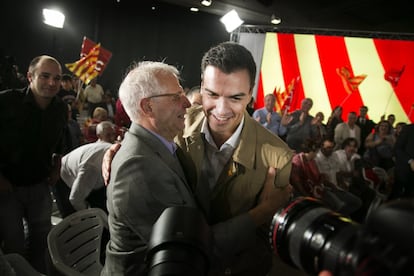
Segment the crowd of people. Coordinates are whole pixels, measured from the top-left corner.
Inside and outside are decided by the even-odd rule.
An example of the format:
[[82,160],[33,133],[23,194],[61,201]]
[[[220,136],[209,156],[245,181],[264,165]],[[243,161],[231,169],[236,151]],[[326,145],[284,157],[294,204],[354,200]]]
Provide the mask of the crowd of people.
[[[305,275],[300,271],[285,265],[271,251],[268,234],[273,215],[293,198],[305,195],[319,199],[330,208],[363,223],[374,197],[379,193],[389,200],[414,196],[414,125],[399,123],[394,127],[395,118],[392,114],[376,123],[368,118],[368,106],[361,106],[358,111],[342,114],[342,106],[334,107],[325,125],[322,111],[312,115],[313,98],[304,98],[299,109],[292,112],[276,112],[274,94],[265,95],[265,107],[254,111],[251,106],[256,72],[255,60],[246,48],[236,43],[225,42],[214,46],[205,53],[201,62],[201,83],[186,94],[180,82],[180,72],[174,67],[163,62],[143,61],[132,67],[120,85],[117,101],[94,79],[86,86],[79,83],[79,78],[62,72],[61,63],[51,56],[38,56],[30,63],[27,77],[28,87],[12,88],[0,92],[0,204],[0,247],[5,254],[16,253],[24,257],[39,272],[47,274],[47,234],[51,228],[52,194],[63,217],[85,208],[95,207],[104,209],[108,214],[110,230],[102,275],[146,275],[148,271],[146,255],[153,226],[165,209],[174,206],[183,206],[200,210],[211,229],[214,241],[208,275]],[[385,172],[386,178],[368,177],[377,167]]]

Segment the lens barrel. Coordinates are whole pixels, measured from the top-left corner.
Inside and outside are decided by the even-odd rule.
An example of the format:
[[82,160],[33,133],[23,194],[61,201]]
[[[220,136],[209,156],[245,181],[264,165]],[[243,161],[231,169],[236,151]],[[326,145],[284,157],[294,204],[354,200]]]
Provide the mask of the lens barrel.
[[304,271],[310,274],[316,274],[323,269],[328,269],[331,271],[337,271],[340,265],[342,270],[353,262],[354,258],[352,250],[355,238],[358,234],[358,224],[348,218],[330,210],[324,206],[322,202],[316,199],[308,197],[299,197],[288,204],[286,208],[279,210],[274,216],[271,224],[270,233],[270,241],[275,254],[279,256],[283,261]]

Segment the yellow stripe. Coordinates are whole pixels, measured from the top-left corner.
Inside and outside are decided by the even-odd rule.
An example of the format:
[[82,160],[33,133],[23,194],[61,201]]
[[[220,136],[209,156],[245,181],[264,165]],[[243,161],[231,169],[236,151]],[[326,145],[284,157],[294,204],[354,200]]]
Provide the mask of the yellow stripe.
[[[384,75],[385,71],[376,50],[373,40],[368,38],[356,38],[346,37],[345,41],[347,49],[354,75],[367,74],[366,79],[359,85],[359,89],[362,100],[369,110],[369,115],[374,121],[378,122],[383,114],[395,114],[397,122],[402,121],[407,121],[408,119],[390,83],[384,79]],[[356,112],[359,107],[355,107]]]
[[281,62],[280,57],[279,47],[277,39],[277,34],[273,33],[266,33],[264,49],[262,61],[262,73],[263,87],[264,95],[266,95],[273,92],[276,86],[281,92],[285,91],[285,87]]
[[311,114],[315,114],[320,111],[324,113],[326,117],[331,113],[331,109],[328,95],[324,81],[324,79],[321,67],[315,39],[313,35],[294,35],[294,39],[301,79],[306,97],[313,99],[313,106],[310,112]]

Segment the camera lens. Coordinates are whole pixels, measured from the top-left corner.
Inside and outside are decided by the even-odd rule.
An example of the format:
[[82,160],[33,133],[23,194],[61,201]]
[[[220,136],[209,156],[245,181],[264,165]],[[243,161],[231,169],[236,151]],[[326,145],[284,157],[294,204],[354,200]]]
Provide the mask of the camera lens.
[[206,275],[209,269],[211,252],[212,236],[211,231],[202,214],[195,208],[180,206],[176,206],[165,209],[154,225],[148,246],[147,257],[148,271],[148,276],[177,275]]
[[300,269],[310,274],[317,274],[320,270],[325,269],[335,272],[341,267],[341,271],[345,272],[347,268],[351,269],[355,260],[358,259],[352,251],[356,236],[358,235],[358,229],[357,224],[348,218],[344,217],[339,214],[328,209],[319,200],[308,197],[299,197],[280,210],[274,215],[270,230],[270,241],[274,251],[283,261]]

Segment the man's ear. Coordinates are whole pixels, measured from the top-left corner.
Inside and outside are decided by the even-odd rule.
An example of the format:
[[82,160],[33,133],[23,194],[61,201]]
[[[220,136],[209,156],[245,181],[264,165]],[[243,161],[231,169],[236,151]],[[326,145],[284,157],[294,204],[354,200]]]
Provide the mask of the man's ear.
[[31,72],[27,72],[27,75],[26,76],[28,81],[31,82],[32,80],[32,73]]
[[141,100],[140,103],[141,110],[146,114],[152,112],[152,108],[150,99],[146,98],[145,98]]

